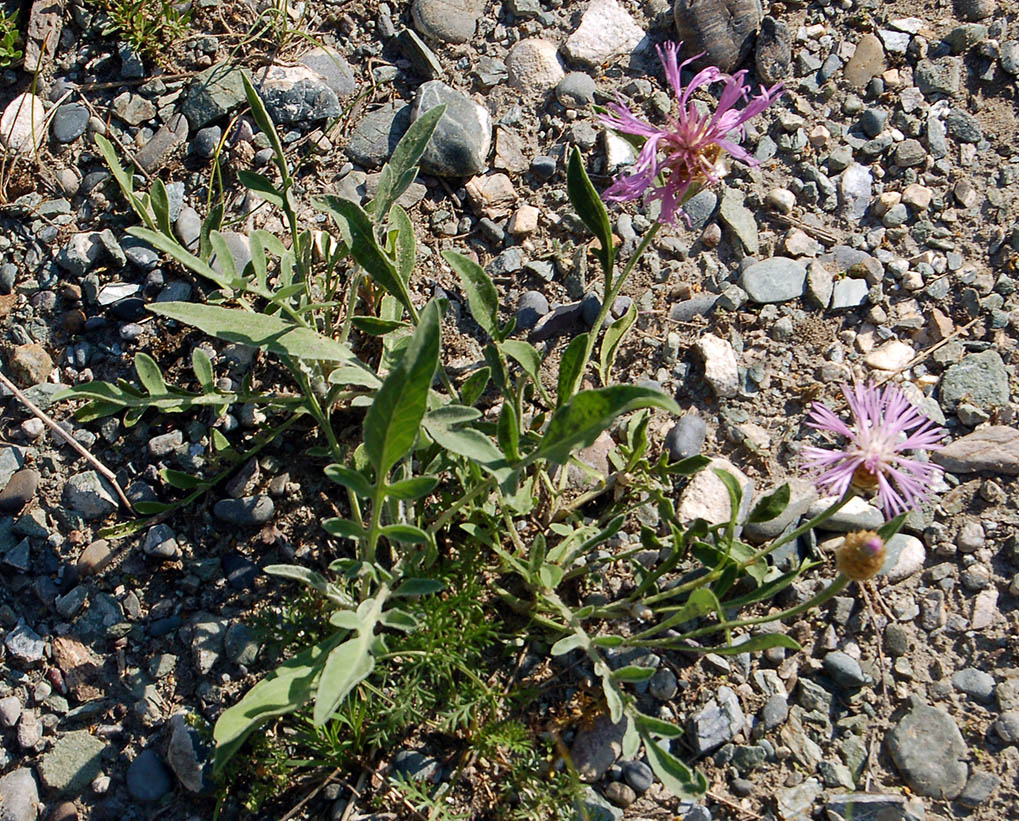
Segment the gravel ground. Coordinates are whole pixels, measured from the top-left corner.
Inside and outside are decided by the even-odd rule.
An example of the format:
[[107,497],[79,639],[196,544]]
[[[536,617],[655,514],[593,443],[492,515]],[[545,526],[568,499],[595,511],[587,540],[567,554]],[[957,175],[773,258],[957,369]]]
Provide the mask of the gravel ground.
[[[442,289],[453,299],[458,333],[446,335],[456,365],[478,361],[481,337],[439,252],[449,247],[474,252],[499,285],[505,314],[545,336],[553,355],[583,324],[585,295],[597,284],[584,233],[565,198],[565,159],[579,145],[596,186],[603,189],[631,155],[597,121],[590,107],[620,93],[635,110],[659,123],[671,102],[652,46],[668,39],[698,38],[725,70],[747,68],[754,83],[785,81],[786,94],[753,124],[745,142],[761,166],[734,166],[722,185],[690,203],[691,225],[662,231],[627,288],[640,316],[620,357],[619,380],[660,385],[688,411],[683,421],[656,419],[660,446],[721,457],[760,494],[792,478],[791,524],[821,503],[796,469],[806,407],[852,379],[893,380],[950,432],[950,445],[935,458],[948,469],[931,508],[911,515],[892,552],[875,611],[850,594],[790,628],[805,650],[743,657],[664,658],[643,699],[648,709],[688,726],[679,751],[709,774],[712,794],[701,805],[677,804],[638,762],[616,762],[614,729],[597,724],[572,738],[573,756],[605,818],[1019,819],[1019,617],[1019,444],[1016,365],[1019,20],[1012,2],[775,2],[761,11],[743,0],[694,3],[537,0],[417,0],[412,5],[309,2],[290,17],[323,45],[247,37],[258,8],[203,0],[194,10],[194,32],[150,56],[110,39],[94,6],[39,0],[20,9],[33,35],[24,62],[0,76],[0,308],[7,375],[42,409],[63,420],[72,409],[51,399],[59,385],[129,376],[134,353],[151,353],[169,376],[185,372],[199,336],[150,316],[146,302],[194,298],[196,283],[124,232],[133,221],[91,138],[105,133],[146,177],[166,180],[177,235],[190,242],[207,207],[212,158],[219,152],[237,247],[255,227],[282,234],[283,225],[233,183],[235,170],[267,165],[268,143],[241,111],[240,70],[253,73],[301,171],[301,195],[332,192],[360,199],[411,118],[442,100],[450,107],[420,179],[408,192],[422,256],[413,286],[423,299]],[[295,434],[267,449],[250,474],[187,513],[120,541],[97,540],[98,528],[125,520],[115,494],[90,465],[5,390],[0,467],[0,739],[0,819],[179,819],[212,817],[201,769],[208,759],[180,715],[191,711],[212,721],[262,669],[246,616],[276,593],[259,565],[317,558],[323,479],[317,468],[294,467],[291,453],[307,445]],[[114,472],[132,500],[172,498],[156,469],[198,470],[207,461],[212,423],[230,437],[249,438],[261,420],[239,407],[222,419],[148,416],[130,429],[116,420],[63,428]],[[241,347],[205,344],[226,380],[273,374]],[[642,208],[612,209],[615,230],[627,257],[655,216]],[[862,501],[831,519],[818,542],[882,518]],[[710,484],[684,491],[679,509],[723,515]],[[304,809],[308,818],[340,817],[346,795],[326,789]],[[790,601],[814,594],[824,579],[798,584]]]

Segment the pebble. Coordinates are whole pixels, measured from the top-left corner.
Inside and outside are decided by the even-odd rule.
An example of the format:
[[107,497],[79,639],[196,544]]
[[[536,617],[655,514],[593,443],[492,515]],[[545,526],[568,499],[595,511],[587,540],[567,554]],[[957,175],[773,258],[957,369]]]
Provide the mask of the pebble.
[[589,727],[582,727],[577,733],[571,745],[570,754],[574,765],[581,780],[589,783],[598,782],[621,753],[623,736],[626,724],[626,719],[614,724],[607,714],[600,714]]
[[961,19],[969,21],[976,21],[988,18],[993,14],[997,6],[996,0],[956,0],[954,5]]
[[107,567],[115,556],[107,540],[101,539],[91,543],[83,550],[78,559],[77,564],[78,574],[82,576],[99,573]]
[[719,398],[731,398],[737,396],[739,384],[738,362],[735,351],[729,342],[711,334],[706,334],[697,339],[696,348],[704,363],[704,372],[705,378]]
[[521,331],[532,330],[542,317],[549,313],[550,308],[547,298],[540,291],[527,291],[520,297],[516,314],[516,328]]
[[154,750],[148,749],[142,752],[132,761],[127,770],[127,789],[133,799],[142,803],[154,803],[158,801],[171,791],[173,784],[170,773],[160,757]]
[[660,701],[668,701],[674,697],[678,691],[678,682],[674,673],[668,667],[662,667],[657,670],[650,680],[648,691],[652,697]]
[[824,672],[837,684],[842,687],[851,689],[860,687],[872,683],[870,677],[864,674],[858,661],[845,653],[840,651],[834,651],[826,654],[822,663]]
[[0,494],[0,514],[17,514],[34,497],[40,477],[39,471],[29,468],[24,468],[13,474]]
[[394,755],[391,765],[393,770],[401,775],[417,781],[433,781],[440,768],[439,762],[434,758],[418,750],[400,750]]
[[417,91],[413,111],[414,120],[439,104],[445,104],[446,108],[422,157],[422,170],[440,177],[468,177],[480,172],[486,167],[492,134],[491,116],[487,110],[462,93],[437,80],[432,80],[420,86]]
[[22,621],[14,629],[7,633],[4,644],[11,658],[22,666],[32,666],[42,661],[44,657],[45,641],[33,630]]
[[246,103],[242,77],[246,70],[234,65],[220,63],[205,70],[195,77],[189,87],[180,109],[188,121],[191,128],[197,130],[216,120],[229,114]]
[[143,551],[146,555],[171,561],[181,557],[181,551],[173,532],[167,524],[156,524],[148,529],[143,544]]
[[911,345],[896,339],[891,339],[869,353],[864,359],[865,364],[872,369],[894,372],[904,367],[916,354]]
[[23,750],[32,750],[38,745],[42,738],[43,732],[43,727],[35,710],[26,710],[22,714],[18,723],[16,735],[19,747]]
[[[824,522],[820,527],[824,530],[842,533],[860,529],[876,529],[884,523],[884,517],[881,511],[863,499],[857,496],[853,498],[844,506]],[[830,497],[820,499],[809,508],[806,515],[810,519],[826,510],[836,500]]]
[[803,294],[806,278],[806,268],[801,262],[784,257],[774,257],[749,265],[743,272],[740,284],[754,302],[761,304],[779,303],[798,298]]
[[689,734],[696,756],[710,752],[731,740],[746,727],[746,719],[737,696],[733,690],[726,686],[720,686],[717,691],[716,697],[692,716],[689,722]]
[[839,188],[843,203],[844,212],[848,220],[859,220],[866,214],[872,196],[873,176],[869,168],[853,161],[843,172],[839,184]]
[[12,695],[0,699],[0,727],[7,729],[13,728],[17,723],[22,711],[22,705],[18,697]]
[[170,717],[169,724],[171,732],[166,754],[167,762],[184,788],[194,793],[200,793],[206,785],[205,770],[207,761],[202,761],[203,753],[207,753],[204,745],[196,732],[188,726],[183,714],[178,713]]
[[189,133],[188,119],[182,114],[173,114],[135,154],[135,160],[145,173],[153,174],[165,165],[176,152],[187,140]]
[[664,444],[672,461],[678,461],[699,453],[704,444],[707,431],[706,423],[700,415],[693,413],[687,413],[670,429],[665,438]]
[[216,153],[219,148],[220,141],[222,137],[222,130],[220,126],[216,125],[211,125],[200,129],[196,132],[190,144],[191,152],[198,157],[204,159],[211,159]]
[[564,46],[564,52],[570,61],[583,67],[594,67],[613,62],[618,58],[632,53],[646,36],[644,30],[616,0],[592,0],[585,9],[578,28],[570,35]]
[[896,821],[923,821],[926,817],[922,800],[915,798],[908,800],[903,796],[892,794],[866,793],[851,793],[835,795],[827,800],[825,806],[831,821],[882,821],[882,819],[896,819]]
[[847,83],[854,88],[861,89],[867,85],[871,79],[885,70],[886,66],[884,51],[881,41],[877,36],[868,33],[861,37],[852,56],[846,65],[843,74]]
[[124,91],[112,101],[113,113],[130,126],[138,126],[154,119],[156,115],[156,109],[152,102],[139,94],[128,91]]
[[644,762],[639,760],[623,761],[621,765],[623,777],[628,785],[638,794],[643,794],[649,790],[654,782],[654,775],[650,766]]
[[892,759],[911,789],[920,795],[940,799],[954,799],[961,793],[967,781],[968,767],[965,761],[969,757],[968,749],[954,720],[943,710],[926,705],[916,698],[911,709],[887,735],[887,745]]
[[22,767],[9,772],[0,779],[0,817],[5,821],[36,821],[41,805],[39,800],[38,787],[31,769],[27,767]]
[[[566,76],[558,56],[558,48],[556,44],[541,38],[527,38],[516,43],[506,57],[505,63],[508,73],[508,82],[513,87],[527,91],[543,91],[557,86]],[[581,73],[582,78],[588,76]],[[593,99],[593,89],[591,95]]]
[[105,481],[94,471],[89,470],[72,475],[64,486],[63,497],[66,504],[85,519],[91,521],[103,518],[116,510],[118,505],[113,491]]
[[350,160],[368,169],[380,167],[388,158],[411,123],[412,106],[400,103],[388,103],[380,108],[372,111],[362,117],[353,130],[349,139],[346,150]]
[[595,102],[595,93],[597,89],[597,85],[592,77],[588,73],[574,71],[567,74],[557,83],[555,92],[558,102],[568,109],[585,109]]
[[993,697],[995,686],[994,677],[982,670],[970,667],[959,670],[953,674],[951,679],[954,687],[961,692],[978,701],[990,701]]
[[908,534],[898,533],[889,540],[886,545],[888,557],[881,573],[891,584],[896,584],[914,575],[922,570],[926,559],[926,550],[921,540]]
[[33,342],[16,346],[9,355],[8,362],[11,374],[16,382],[22,387],[28,387],[46,382],[54,367],[52,359],[44,347],[38,343]]
[[419,34],[434,41],[453,44],[466,43],[474,37],[478,20],[485,8],[484,0],[415,0],[411,9],[413,23]]
[[336,94],[322,75],[303,64],[295,65],[274,65],[258,72],[258,91],[271,118],[279,124],[307,123],[338,116],[343,112]]
[[85,132],[91,115],[87,107],[80,103],[67,103],[58,107],[54,113],[51,123],[51,129],[54,139],[65,144],[73,142]]
[[1001,779],[993,773],[983,770],[973,769],[963,791],[957,799],[961,805],[968,808],[975,808],[988,801],[1001,783]]
[[71,797],[75,797],[84,793],[94,779],[101,773],[101,756],[106,746],[104,742],[94,736],[87,730],[75,730],[60,736],[52,748],[42,756],[37,765],[40,780],[45,787]]
[[0,117],[0,145],[15,154],[34,154],[43,148],[47,138],[47,128],[46,113],[42,98],[27,92],[15,96],[6,107]]
[[1000,714],[993,726],[994,730],[1001,739],[1007,744],[1019,744],[1019,710],[1010,710]]
[[618,781],[612,781],[604,788],[604,797],[617,806],[625,808],[629,806],[635,802],[637,797],[635,791],[628,785]]
[[324,46],[319,46],[304,54],[300,59],[301,64],[317,73],[339,99],[351,96],[357,92],[358,84],[349,64],[341,53],[334,49]]

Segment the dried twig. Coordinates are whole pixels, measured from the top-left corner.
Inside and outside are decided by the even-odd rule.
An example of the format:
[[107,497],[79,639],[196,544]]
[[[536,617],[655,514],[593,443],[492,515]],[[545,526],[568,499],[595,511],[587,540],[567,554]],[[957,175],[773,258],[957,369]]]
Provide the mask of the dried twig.
[[808,235],[820,240],[828,245],[835,245],[839,241],[837,236],[823,227],[813,225],[791,216],[772,212],[767,214],[767,217],[787,227],[793,227],[801,230]]
[[340,821],[347,821],[355,806],[355,799],[359,798],[362,790],[367,779],[368,773],[368,769],[364,768],[360,774],[356,785],[351,789],[352,795],[348,800],[343,812],[340,817]]
[[948,336],[915,356],[909,361],[899,368],[889,373],[876,381],[876,385],[881,385],[908,369],[925,360],[935,352],[967,331],[977,322],[982,318],[980,317],[974,319],[965,325],[957,329]]
[[115,475],[82,445],[78,442],[56,422],[27,397],[25,393],[10,381],[4,373],[0,370],[0,382],[39,419],[90,463],[114,488],[122,503],[130,513],[134,513],[132,506],[116,479]]
[[293,818],[326,786],[337,777],[342,768],[337,767],[322,781],[279,820],[282,821],[288,821]]

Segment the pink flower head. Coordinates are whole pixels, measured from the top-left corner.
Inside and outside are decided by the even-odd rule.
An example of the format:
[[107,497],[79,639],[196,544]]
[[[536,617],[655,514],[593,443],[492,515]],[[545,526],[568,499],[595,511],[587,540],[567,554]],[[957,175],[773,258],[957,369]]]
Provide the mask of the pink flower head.
[[842,387],[855,423],[850,427],[822,404],[815,402],[809,413],[809,427],[844,436],[848,441],[841,451],[806,446],[803,450],[804,467],[817,474],[815,480],[819,487],[839,496],[851,490],[870,495],[876,490],[885,514],[890,517],[916,507],[929,497],[933,483],[943,473],[940,466],[907,457],[906,452],[939,449],[947,432],[917,410],[899,388],[889,385],[882,389],[870,384]]
[[[681,69],[702,54],[678,64],[677,44],[669,42],[657,49],[669,83],[678,101],[676,117],[668,116],[668,128],[660,128],[639,120],[625,105],[621,97],[607,106],[615,115],[601,115],[601,122],[617,131],[646,138],[631,174],[617,179],[603,194],[603,200],[621,202],[633,200],[646,193],[651,200],[661,200],[661,223],[674,224],[689,187],[696,182],[718,183],[722,175],[720,163],[724,152],[753,167],[759,163],[736,143],[745,133],[745,123],[771,105],[783,91],[780,83],[750,99],[750,86],[744,85],[745,69],[729,76],[712,65],[701,70],[684,90],[681,83]],[[694,90],[717,82],[725,82],[715,112],[700,115],[691,100]],[[654,186],[655,179],[666,170],[668,174],[663,186]],[[740,101],[748,101],[743,109],[734,108]]]

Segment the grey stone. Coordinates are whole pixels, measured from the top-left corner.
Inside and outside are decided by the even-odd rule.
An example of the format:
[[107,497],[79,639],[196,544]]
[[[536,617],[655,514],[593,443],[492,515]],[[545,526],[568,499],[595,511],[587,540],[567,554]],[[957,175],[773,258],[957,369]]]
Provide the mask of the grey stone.
[[256,659],[261,648],[252,630],[242,623],[235,623],[228,628],[224,641],[224,651],[227,657],[232,663],[246,666],[250,666]]
[[987,411],[1003,406],[1009,401],[1009,379],[1000,355],[994,349],[981,352],[969,354],[960,362],[949,367],[942,378],[939,388],[940,404],[947,411],[954,411],[961,403],[965,402]]
[[550,310],[547,298],[540,291],[527,291],[521,296],[516,313],[516,329],[522,331],[532,330],[538,322]]
[[873,176],[866,166],[853,162],[843,172],[839,185],[844,211],[847,219],[854,221],[861,219],[868,209],[872,193]]
[[209,751],[196,732],[187,725],[184,715],[178,713],[172,716],[169,722],[171,734],[166,753],[167,762],[182,785],[192,793],[201,793],[209,783],[210,770]]
[[362,118],[352,132],[347,145],[347,153],[352,161],[368,169],[379,167],[387,160],[412,121],[412,106],[404,104],[388,103],[380,108],[370,112]]
[[623,809],[615,807],[593,789],[589,785],[576,802],[583,804],[584,815],[578,812],[577,819],[585,818],[589,821],[622,821],[625,815]]
[[870,288],[865,280],[859,279],[844,278],[834,282],[831,299],[830,310],[838,310],[857,307],[866,303]]
[[42,739],[43,728],[38,715],[34,710],[26,710],[22,714],[18,723],[16,735],[18,745],[23,750],[29,751],[36,747]]
[[779,303],[798,298],[803,294],[806,277],[806,268],[798,261],[783,257],[773,257],[748,266],[741,277],[741,286],[753,301],[760,304]]
[[706,423],[700,415],[693,413],[687,413],[670,429],[665,438],[665,444],[671,460],[676,461],[698,454],[703,446],[706,438],[707,428]]
[[305,65],[287,66],[274,65],[265,70],[259,70],[256,75],[258,91],[273,122],[285,124],[310,122],[338,116],[342,111],[336,94],[322,76]]
[[826,654],[822,663],[824,672],[838,685],[847,688],[858,688],[871,683],[870,677],[864,674],[858,661],[841,651],[833,651]]
[[925,162],[926,152],[922,144],[917,140],[910,138],[898,143],[893,153],[893,160],[896,166],[903,168],[915,167],[921,165]]
[[642,761],[636,760],[631,761],[624,761],[621,765],[623,776],[627,783],[636,793],[641,794],[645,793],[651,786],[654,782],[654,775],[650,766]]
[[36,781],[30,768],[24,767],[10,771],[0,779],[0,821],[35,821],[41,808]]
[[982,41],[987,37],[988,29],[986,25],[974,23],[968,23],[953,29],[944,37],[944,41],[950,48],[953,54],[960,54],[968,50]]
[[582,727],[577,733],[569,750],[574,765],[582,781],[592,783],[599,780],[620,755],[622,748],[622,741],[627,719],[614,724],[607,714],[600,714],[589,727]]
[[690,229],[695,232],[703,229],[714,214],[719,199],[713,189],[707,188],[694,195],[683,207],[684,212],[690,220]]
[[83,232],[72,235],[57,255],[56,262],[59,267],[71,274],[78,277],[84,276],[102,256],[104,247],[98,232]]
[[485,3],[481,0],[414,0],[411,10],[414,26],[421,35],[432,40],[444,43],[466,43],[474,37],[478,19],[483,12]]
[[888,110],[871,107],[865,110],[860,119],[860,125],[866,135],[872,138],[876,137],[883,131],[888,120]]
[[223,653],[225,637],[228,626],[227,620],[206,617],[194,623],[191,645],[195,669],[201,675],[207,674],[217,662]]
[[246,102],[242,77],[246,70],[236,66],[218,64],[207,69],[196,77],[187,91],[181,109],[192,129],[198,129],[230,113]]
[[996,0],[958,0],[954,3],[955,8],[961,19],[969,21],[974,21],[984,19],[991,16],[994,12],[998,5]]
[[594,103],[595,98],[596,84],[593,78],[587,72],[568,72],[558,83],[555,90],[556,97],[560,104],[569,109],[585,109]]
[[394,755],[391,766],[394,772],[417,781],[433,781],[439,770],[439,762],[434,758],[416,750],[400,750]]
[[964,760],[968,757],[968,749],[954,720],[943,710],[929,706],[915,700],[911,709],[887,735],[888,748],[893,761],[913,791],[924,796],[941,799],[954,799],[961,793],[967,781],[968,767]]
[[22,620],[15,628],[7,633],[4,644],[11,659],[21,665],[30,666],[41,662],[44,657],[45,641]]
[[831,817],[829,821],[924,821],[925,815],[923,804],[917,799],[908,800],[902,795],[870,793],[849,793],[830,796],[825,807]]
[[769,697],[761,711],[761,721],[766,731],[772,730],[778,727],[787,720],[789,713],[789,707],[788,702],[785,696],[779,693],[776,693]]
[[719,210],[719,215],[721,219],[733,232],[748,255],[756,255],[759,251],[760,246],[757,225],[754,213],[743,204],[744,198],[742,194],[732,189],[726,188],[723,193]]
[[114,493],[107,483],[93,470],[78,473],[70,477],[64,487],[63,496],[65,503],[73,510],[81,514],[84,519],[91,521],[103,518],[117,509],[117,502]]
[[789,77],[792,69],[792,38],[788,25],[769,15],[763,18],[755,47],[755,64],[759,81],[768,87]]
[[[248,235],[239,232],[226,230],[220,233],[225,245],[232,258],[237,272],[241,273],[251,259],[251,253]],[[210,260],[211,266],[218,272],[222,273],[222,263],[214,253]]]
[[190,146],[191,153],[202,159],[210,159],[214,157],[219,147],[222,136],[222,128],[217,125],[209,125],[198,130],[191,141]]
[[965,143],[979,143],[983,138],[983,133],[979,121],[970,114],[961,109],[953,108],[945,120],[945,124],[949,133],[959,141]]
[[985,671],[970,667],[958,671],[953,674],[951,680],[954,687],[977,701],[990,701],[993,697],[995,686],[994,677]]
[[17,723],[22,711],[22,705],[18,697],[13,695],[0,699],[0,727],[7,729],[13,728]]
[[650,680],[648,690],[649,694],[654,698],[660,701],[667,701],[673,698],[676,694],[678,690],[678,683],[675,674],[668,667],[661,667],[655,673]]
[[617,0],[592,0],[585,8],[579,25],[568,38],[562,49],[571,62],[588,68],[604,65],[623,57],[630,57],[646,36],[643,30]]
[[528,336],[528,340],[532,342],[542,342],[564,334],[575,334],[584,330],[582,301],[559,306],[541,317]]
[[148,449],[149,453],[153,458],[158,459],[164,458],[172,453],[183,444],[183,432],[178,429],[151,438],[148,443]]
[[711,751],[732,740],[746,726],[746,719],[735,692],[728,687],[723,686],[718,689],[716,697],[709,702],[690,719],[689,728],[692,743],[696,755],[702,755]]
[[1014,476],[1019,474],[1019,431],[1009,426],[1000,425],[981,428],[966,436],[956,440],[932,454],[932,460],[953,473],[970,473],[980,471],[990,471],[995,473]]
[[1019,75],[1019,41],[1013,40],[1008,40],[1000,44],[999,49],[999,59],[1002,70],[1013,76]]
[[85,132],[91,115],[87,107],[80,103],[65,103],[55,110],[51,124],[51,131],[54,138],[61,143],[72,143]]
[[487,110],[460,92],[436,79],[420,86],[417,91],[412,115],[415,120],[436,106],[444,104],[446,108],[422,157],[422,170],[443,177],[467,177],[478,173],[487,167],[487,158],[491,144],[492,128],[491,117]]
[[25,452],[21,447],[15,446],[0,448],[0,483],[6,485],[18,471],[22,469],[25,461]]
[[968,808],[975,808],[986,802],[1001,784],[1001,779],[992,773],[984,770],[973,770],[965,787],[958,799],[959,803]]
[[325,83],[340,100],[357,93],[358,85],[350,65],[342,55],[334,49],[320,46],[304,54],[300,59],[301,64],[314,71],[322,77]]
[[135,160],[146,174],[152,174],[159,170],[187,140],[189,132],[188,119],[182,114],[173,114],[156,132],[135,155]]
[[780,788],[776,791],[775,796],[779,817],[791,821],[795,819],[807,819],[811,817],[813,805],[823,790],[821,783],[815,778],[809,778],[798,785]]
[[101,756],[106,745],[87,730],[79,730],[66,733],[58,739],[52,749],[42,756],[37,766],[38,773],[43,786],[70,797],[81,795],[101,772]]
[[934,60],[920,60],[916,66],[915,75],[915,80],[922,93],[927,97],[940,96],[951,97],[960,91],[962,79],[962,57],[945,57]]
[[397,39],[398,44],[416,72],[427,79],[435,79],[441,77],[444,73],[441,65],[433,51],[429,48],[413,30],[406,29],[400,33]]
[[704,63],[716,66],[723,72],[731,72],[749,56],[758,29],[761,25],[763,14],[760,2],[741,2],[737,0],[723,0],[711,3],[699,3],[694,0],[675,0],[673,7],[674,22],[678,38],[684,45],[683,52],[686,57],[693,57],[703,52],[707,52]]
[[143,552],[147,555],[166,560],[173,560],[181,556],[181,551],[173,531],[168,525],[160,523],[148,528],[143,544]]
[[1001,713],[993,726],[996,733],[1006,744],[1019,744],[1019,710],[1011,710]]
[[115,114],[128,125],[137,126],[150,121],[156,117],[156,109],[152,102],[138,94],[126,91],[116,97],[112,103],[112,108]]
[[170,773],[163,761],[154,750],[148,749],[140,753],[130,764],[127,771],[127,789],[133,799],[142,803],[154,803],[158,801],[171,791],[173,785]]

